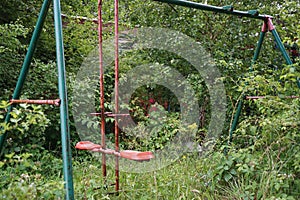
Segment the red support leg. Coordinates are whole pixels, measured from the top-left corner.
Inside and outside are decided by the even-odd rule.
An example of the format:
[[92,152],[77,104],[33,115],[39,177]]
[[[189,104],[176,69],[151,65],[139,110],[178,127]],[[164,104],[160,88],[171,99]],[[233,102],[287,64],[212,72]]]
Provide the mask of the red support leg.
[[[119,110],[118,93],[118,81],[119,75],[118,73],[119,65],[118,50],[119,52],[118,35],[118,28],[119,30],[118,21],[118,0],[115,0],[115,44],[115,113],[118,114],[119,114]],[[118,118],[116,115],[115,120],[115,151],[118,152],[119,152],[119,131],[118,122]],[[115,190],[118,191],[119,191],[119,156],[116,156],[115,159],[115,175],[116,181]]]
[[[102,0],[98,0],[98,37],[99,47],[98,45],[99,51],[99,70],[100,74],[99,78],[100,86],[100,95],[101,123],[101,145],[104,150],[106,148],[105,139],[105,118],[104,111],[105,113],[104,100],[104,77],[103,60],[103,56],[102,37],[102,29],[103,25],[102,18]],[[106,168],[106,157],[105,153],[102,153],[102,172],[104,177],[108,176],[107,175]]]

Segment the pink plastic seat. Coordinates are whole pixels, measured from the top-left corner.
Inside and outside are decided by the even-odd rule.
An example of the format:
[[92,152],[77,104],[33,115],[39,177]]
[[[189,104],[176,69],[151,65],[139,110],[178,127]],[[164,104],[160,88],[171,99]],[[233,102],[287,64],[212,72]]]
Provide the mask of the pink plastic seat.
[[101,147],[101,145],[95,144],[93,142],[87,141],[81,141],[77,143],[75,147],[76,149],[83,150],[87,150],[100,149]]
[[125,158],[132,160],[139,161],[148,161],[153,158],[154,158],[154,156],[152,152],[148,151],[144,152],[129,150],[125,150],[120,152],[120,157]]
[[149,151],[144,152],[129,150],[125,150],[118,152],[114,151],[116,150],[108,149],[104,149],[99,145],[89,141],[81,141],[76,144],[75,148],[81,150],[87,150],[95,152],[101,152],[103,153],[116,155],[120,157],[136,161],[148,161],[154,157],[153,153]]

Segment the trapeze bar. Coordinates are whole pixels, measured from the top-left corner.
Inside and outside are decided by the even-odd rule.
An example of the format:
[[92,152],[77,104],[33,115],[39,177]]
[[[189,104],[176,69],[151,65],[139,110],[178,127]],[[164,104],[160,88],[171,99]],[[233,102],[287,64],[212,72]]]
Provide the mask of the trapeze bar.
[[204,4],[194,2],[190,1],[180,0],[153,0],[155,1],[172,4],[181,6],[193,8],[203,10],[209,11],[222,13],[239,16],[244,17],[259,19],[264,20],[271,18],[273,17],[268,15],[263,15],[259,14],[257,10],[253,10],[245,11],[234,10],[233,7],[227,6],[221,7]]
[[12,99],[11,98],[10,103],[17,104],[25,103],[28,104],[44,104],[51,105],[60,106],[60,99],[50,100],[28,100],[30,99],[20,100]]
[[[267,98],[266,96],[246,96],[245,99],[248,100],[253,100]],[[300,97],[298,96],[286,96],[282,98],[291,99],[295,99]]]
[[119,157],[124,158],[131,160],[138,161],[149,161],[149,160],[154,158],[154,155],[149,151],[144,152],[129,150],[125,150],[118,152],[114,150],[110,149],[105,149],[100,146],[102,145],[94,144],[93,142],[87,141],[81,141],[76,144],[75,148],[81,150],[88,150],[93,152],[97,152],[114,155]]

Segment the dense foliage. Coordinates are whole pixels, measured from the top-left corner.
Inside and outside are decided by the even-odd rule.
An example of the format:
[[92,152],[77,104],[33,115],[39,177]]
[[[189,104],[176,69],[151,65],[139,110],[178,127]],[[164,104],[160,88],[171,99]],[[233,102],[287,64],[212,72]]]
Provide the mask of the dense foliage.
[[[120,19],[121,31],[144,27],[160,27],[178,31],[187,35],[199,42],[213,57],[218,68],[222,74],[222,80],[226,87],[227,107],[226,122],[213,152],[200,158],[196,155],[185,155],[171,165],[159,171],[142,174],[121,173],[121,184],[125,189],[117,196],[109,194],[110,189],[103,187],[99,161],[87,153],[73,150],[75,194],[78,199],[246,199],[300,199],[300,170],[299,99],[285,98],[293,95],[300,96],[295,79],[300,76],[298,45],[300,45],[299,2],[286,0],[282,1],[270,1],[246,0],[239,2],[229,0],[215,1],[217,0],[197,1],[218,6],[233,5],[235,9],[247,11],[258,8],[260,13],[271,14],[277,30],[294,62],[294,66],[287,66],[270,33],[266,36],[260,57],[249,73],[249,69],[262,22],[258,20],[253,20],[165,4],[154,1],[124,0],[120,2]],[[60,153],[59,109],[52,106],[19,105],[13,109],[10,124],[3,123],[8,105],[8,100],[12,95],[39,11],[42,1],[16,1],[2,0],[0,7],[0,70],[1,102],[0,106],[1,132],[7,131],[9,135],[4,153],[0,162],[1,167],[0,198],[7,199],[62,199],[64,195]],[[128,131],[121,132],[121,148],[128,149],[151,150],[163,149],[166,143],[179,131],[183,131],[179,121],[179,109],[178,101],[168,89],[159,85],[151,84],[137,89],[131,99],[129,107],[138,126]],[[62,1],[62,11],[67,17],[63,17],[64,27],[64,42],[66,61],[68,90],[70,98],[70,107],[81,106],[72,103],[73,90],[85,90],[84,85],[76,86],[75,77],[84,59],[97,45],[96,24],[89,20],[83,22],[77,16],[85,16],[90,19],[97,18],[97,0],[72,1]],[[152,63],[170,66],[180,71],[193,87],[201,110],[200,123],[197,128],[196,139],[199,144],[207,133],[211,110],[207,88],[202,78],[188,62],[177,55],[167,52],[155,50],[140,50],[126,53],[120,57],[120,76],[126,76],[126,72],[141,64]],[[58,97],[52,9],[51,7],[22,93],[22,98],[53,99]],[[227,146],[229,132],[237,106],[237,102],[246,95],[265,96],[266,98],[244,102],[238,126],[234,133],[231,145]],[[112,2],[103,1],[104,40],[113,35],[113,23],[114,11]],[[153,99],[162,106],[166,101],[168,106],[162,109],[164,118],[159,122],[148,117],[149,101]],[[114,77],[111,69],[105,74],[106,108],[110,112]],[[80,140],[73,117],[70,112],[72,146]],[[153,135],[146,137],[140,136],[146,127],[153,127]],[[107,136],[112,136],[113,120],[107,119]],[[87,119],[83,119],[82,124],[88,126],[92,124]],[[159,131],[154,131],[158,124],[164,124]],[[109,178],[113,179],[113,169],[109,169]],[[226,147],[227,155],[223,153]]]

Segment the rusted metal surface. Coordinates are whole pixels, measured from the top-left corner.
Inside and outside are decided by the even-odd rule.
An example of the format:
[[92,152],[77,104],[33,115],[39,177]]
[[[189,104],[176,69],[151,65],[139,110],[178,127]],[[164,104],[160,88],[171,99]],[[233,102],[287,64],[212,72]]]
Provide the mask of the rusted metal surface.
[[[114,15],[115,23],[115,113],[118,114],[119,112],[119,103],[118,99],[119,95],[118,87],[119,77],[119,41],[118,43],[119,35],[119,19],[118,21],[119,15],[118,0],[115,0],[115,17]],[[115,118],[115,151],[118,152],[119,152],[119,134],[118,119],[116,115]],[[117,155],[115,158],[115,173],[116,181],[115,190],[118,191],[119,189],[119,158]]]
[[[108,117],[123,117],[130,116],[130,114],[128,113],[118,113],[118,114],[110,112],[105,112],[104,115]],[[103,114],[101,113],[90,113],[91,115],[96,116],[100,116]]]
[[60,106],[60,101],[61,103],[60,99],[50,100],[34,100],[26,99],[22,100],[18,99],[12,99],[11,98],[10,103],[17,104],[25,103],[28,104],[42,104],[51,105]]
[[[101,111],[100,113],[96,112],[97,113],[90,113],[91,115],[96,116],[101,116],[102,115]],[[111,112],[104,112],[104,115],[107,115],[113,113]]]
[[[100,103],[101,115],[100,113],[101,119],[101,145],[104,150],[106,148],[105,139],[105,118],[104,111],[105,113],[104,100],[104,77],[103,60],[103,56],[102,37],[102,29],[103,25],[102,18],[102,0],[98,0],[98,39],[99,45],[98,43],[99,59],[99,70],[100,74],[99,78],[100,86]],[[104,152],[102,155],[102,172],[104,177],[106,177],[107,174],[106,169],[106,156]]]
[[114,117],[118,118],[119,117],[123,117],[130,116],[130,114],[123,113],[125,114],[120,113],[116,114],[117,113],[110,113],[112,114],[107,114],[108,117]]

